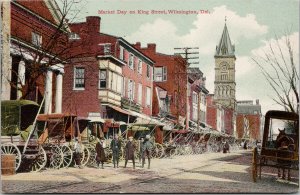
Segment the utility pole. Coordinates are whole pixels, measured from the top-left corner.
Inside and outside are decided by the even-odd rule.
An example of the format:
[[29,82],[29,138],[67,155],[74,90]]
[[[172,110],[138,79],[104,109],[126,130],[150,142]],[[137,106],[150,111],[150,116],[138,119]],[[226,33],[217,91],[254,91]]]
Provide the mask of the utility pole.
[[187,64],[186,69],[186,75],[187,73],[186,80],[186,88],[187,86],[186,95],[186,101],[187,99],[186,106],[186,129],[190,128],[189,127],[189,113],[190,107],[189,109],[188,95],[189,97],[188,90],[188,84],[189,86],[188,79],[188,67],[192,64],[199,64],[199,61],[192,61],[190,60],[199,59],[199,51],[194,51],[199,49],[199,47],[184,47],[182,48],[174,48],[174,50],[179,50],[179,52],[177,53],[175,52],[174,54],[180,55],[185,59]]

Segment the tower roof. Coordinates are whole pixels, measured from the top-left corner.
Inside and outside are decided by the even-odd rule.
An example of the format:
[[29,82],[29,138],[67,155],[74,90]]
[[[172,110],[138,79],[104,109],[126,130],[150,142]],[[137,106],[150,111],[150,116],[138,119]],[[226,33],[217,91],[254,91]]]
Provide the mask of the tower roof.
[[235,50],[234,45],[231,44],[231,42],[227,28],[226,22],[224,28],[224,29],[219,43],[217,47],[216,45],[216,51],[215,55],[218,56],[234,56],[235,54],[234,55]]

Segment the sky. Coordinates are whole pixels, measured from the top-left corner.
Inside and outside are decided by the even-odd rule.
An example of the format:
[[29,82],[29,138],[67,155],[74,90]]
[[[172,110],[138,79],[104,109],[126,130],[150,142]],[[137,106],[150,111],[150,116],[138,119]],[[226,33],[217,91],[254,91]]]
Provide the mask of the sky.
[[[191,66],[194,67],[199,67],[206,77],[206,87],[210,93],[214,93],[214,57],[215,49],[221,37],[225,22],[225,17],[231,41],[235,46],[236,64],[236,100],[254,100],[259,99],[262,109],[262,114],[265,114],[267,110],[281,108],[271,99],[274,95],[274,93],[262,74],[260,68],[254,63],[253,59],[264,54],[268,49],[268,43],[275,43],[276,36],[280,44],[284,44],[284,36],[288,35],[292,43],[296,63],[299,67],[299,0],[212,0],[101,0],[86,0],[80,2],[78,5],[80,12],[75,22],[85,21],[86,16],[101,16],[101,24],[100,31],[106,33],[122,37],[131,43],[140,42],[144,47],[149,43],[156,43],[157,51],[162,53],[171,54],[175,52],[173,48],[178,47],[199,47],[199,64]],[[197,11],[197,14],[151,14],[151,10],[161,11],[166,10],[186,10]]]

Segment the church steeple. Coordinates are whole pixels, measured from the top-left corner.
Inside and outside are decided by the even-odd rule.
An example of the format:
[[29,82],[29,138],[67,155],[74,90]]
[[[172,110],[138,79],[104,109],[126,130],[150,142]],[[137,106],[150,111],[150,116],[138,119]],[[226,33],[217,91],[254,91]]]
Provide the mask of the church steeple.
[[225,19],[225,24],[221,38],[219,42],[218,46],[216,46],[216,51],[215,56],[234,56],[235,49],[234,45],[231,44],[231,42],[227,27],[226,22],[226,17]]

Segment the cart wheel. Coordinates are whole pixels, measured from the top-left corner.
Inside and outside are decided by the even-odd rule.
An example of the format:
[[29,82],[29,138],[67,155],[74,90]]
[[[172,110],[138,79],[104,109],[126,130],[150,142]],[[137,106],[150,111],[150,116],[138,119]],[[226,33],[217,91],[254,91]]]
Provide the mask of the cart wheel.
[[90,156],[88,161],[87,164],[89,166],[96,167],[97,163],[96,162],[96,152],[95,147],[89,145],[88,148],[90,152]]
[[45,151],[42,146],[41,148],[40,146],[39,151],[32,165],[31,171],[33,172],[37,172],[44,168],[47,162],[47,156]]
[[6,143],[1,145],[1,155],[4,154],[15,154],[16,156],[16,166],[15,170],[17,171],[20,166],[21,162],[21,155],[20,151],[17,147],[17,146],[11,143]]
[[80,146],[83,147],[83,152],[81,154],[81,161],[80,162],[81,166],[85,166],[87,163],[90,157],[90,152],[88,148],[83,145]]
[[51,168],[58,169],[62,166],[64,157],[64,155],[62,151],[59,146],[53,145],[51,147],[51,155],[49,161],[50,161],[50,165],[49,167]]
[[257,163],[258,159],[257,161],[258,157],[258,153],[257,148],[256,146],[253,150],[252,166],[252,174],[253,182],[256,182],[257,180],[257,165],[258,161]]
[[61,146],[60,147],[60,148],[63,154],[63,161],[61,165],[61,168],[69,167],[71,165],[73,156],[73,152],[71,148],[65,145]]
[[158,158],[162,158],[164,154],[164,147],[160,144],[156,144],[156,157]]
[[172,158],[176,155],[176,149],[171,149],[169,152],[169,157]]

